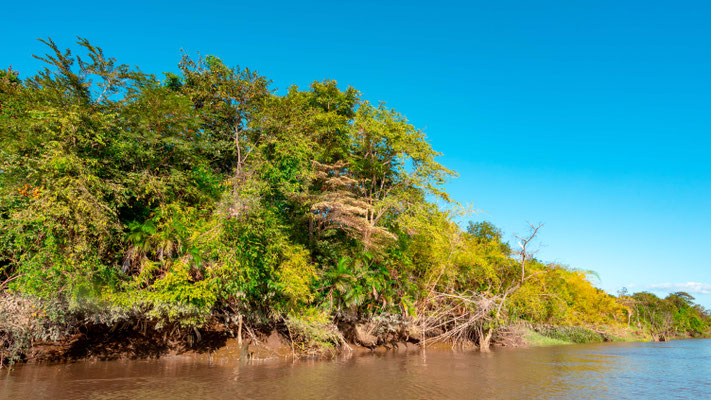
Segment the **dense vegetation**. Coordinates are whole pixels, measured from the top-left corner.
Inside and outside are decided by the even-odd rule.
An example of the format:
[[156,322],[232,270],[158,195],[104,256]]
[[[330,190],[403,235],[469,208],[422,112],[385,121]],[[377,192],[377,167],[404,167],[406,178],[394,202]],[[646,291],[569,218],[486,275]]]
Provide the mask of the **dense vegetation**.
[[216,322],[239,334],[265,325],[285,329],[304,350],[339,345],[344,339],[335,327],[343,321],[402,321],[427,340],[471,340],[486,349],[496,328],[514,322],[598,327],[630,325],[659,336],[707,334],[710,315],[683,292],[663,300],[647,293],[614,297],[592,286],[587,273],[531,258],[530,245],[538,232],[537,226],[512,249],[498,229],[486,222],[471,223],[465,230],[456,223],[464,214],[442,188],[455,173],[441,165],[424,134],[393,109],[365,102],[354,88],[339,89],[334,81],[314,82],[307,90],[291,87],[284,95],[276,95],[268,79],[249,69],[227,67],[218,57],[182,58],[178,71],[160,79],[116,62],[85,40],[78,41],[81,57],[60,49],[50,40],[45,70],[26,78],[11,69],[0,71],[0,335],[3,357],[19,355],[33,340],[57,339],[83,326],[128,326],[165,332],[164,337],[199,338],[200,330]]

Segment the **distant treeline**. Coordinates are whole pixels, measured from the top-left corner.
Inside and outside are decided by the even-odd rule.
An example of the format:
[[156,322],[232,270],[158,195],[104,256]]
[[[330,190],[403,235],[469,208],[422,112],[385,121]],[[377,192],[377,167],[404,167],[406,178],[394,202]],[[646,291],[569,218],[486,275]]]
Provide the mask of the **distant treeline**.
[[427,340],[471,340],[485,350],[496,328],[518,321],[564,325],[632,327],[659,338],[707,335],[710,315],[683,292],[661,299],[647,292],[614,297],[592,286],[586,272],[536,260],[531,251],[539,225],[510,246],[496,227],[486,222],[472,223],[464,230],[456,222],[464,213],[442,187],[456,173],[441,165],[424,134],[393,109],[365,102],[355,88],[340,89],[334,81],[314,82],[307,90],[292,86],[284,95],[276,95],[269,80],[251,69],[227,67],[218,57],[182,58],[177,71],[158,78],[117,62],[82,38],[76,55],[47,39],[46,69],[30,77],[9,68],[0,72],[0,343],[3,357],[15,357],[34,341],[60,338],[83,326],[130,326],[164,332],[167,337],[186,338],[217,322],[241,335],[265,324],[285,328],[300,351],[340,346],[339,321],[372,319],[405,321]]

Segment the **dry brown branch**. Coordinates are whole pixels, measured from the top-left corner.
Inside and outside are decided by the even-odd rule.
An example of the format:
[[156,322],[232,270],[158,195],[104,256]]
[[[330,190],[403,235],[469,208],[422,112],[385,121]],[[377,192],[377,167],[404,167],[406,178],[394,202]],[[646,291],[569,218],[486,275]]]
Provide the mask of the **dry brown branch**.
[[489,333],[491,323],[494,319],[493,311],[498,307],[503,297],[486,293],[443,293],[439,292],[433,294],[428,300],[417,322],[423,334],[431,343],[444,342],[451,342],[454,346],[466,342],[481,343]]
[[526,263],[535,252],[531,252],[528,248],[531,242],[532,242],[543,225],[542,223],[538,224],[537,226],[529,223],[530,229],[528,236],[524,237],[520,237],[516,235],[514,235],[519,242],[519,245],[521,249],[518,253],[520,258],[521,268],[521,283],[525,282],[525,267]]

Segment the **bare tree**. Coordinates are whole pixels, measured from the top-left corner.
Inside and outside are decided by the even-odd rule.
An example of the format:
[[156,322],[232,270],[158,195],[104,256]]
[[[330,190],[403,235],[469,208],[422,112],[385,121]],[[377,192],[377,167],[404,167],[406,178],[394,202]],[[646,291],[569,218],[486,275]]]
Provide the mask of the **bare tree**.
[[525,267],[527,262],[537,251],[529,252],[529,246],[536,236],[539,230],[542,228],[543,224],[540,222],[537,226],[529,223],[530,229],[529,234],[525,237],[514,236],[519,242],[520,249],[517,254],[519,255],[521,267],[521,285],[525,280]]

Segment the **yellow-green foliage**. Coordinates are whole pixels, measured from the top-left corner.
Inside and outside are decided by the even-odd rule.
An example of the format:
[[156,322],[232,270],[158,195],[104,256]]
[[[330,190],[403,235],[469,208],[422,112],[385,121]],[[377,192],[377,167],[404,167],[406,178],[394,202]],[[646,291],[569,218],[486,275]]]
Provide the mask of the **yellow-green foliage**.
[[185,262],[179,261],[172,264],[163,276],[155,280],[151,286],[147,288],[131,285],[120,291],[108,290],[104,292],[101,301],[108,301],[108,306],[113,305],[127,310],[143,312],[147,318],[155,320],[161,325],[164,319],[168,322],[177,322],[185,326],[201,326],[210,314],[218,298],[211,278],[198,280],[191,276],[189,267]]
[[286,300],[285,309],[290,312],[300,308],[314,300],[315,294],[312,289],[313,282],[318,278],[315,266],[309,261],[309,254],[307,250],[293,246],[286,246],[282,255],[282,261],[277,272],[277,281]]
[[590,273],[583,271],[572,270],[556,264],[544,265],[537,263],[530,264],[538,274],[528,281],[517,291],[511,296],[510,305],[511,314],[530,321],[569,325],[599,325],[616,323],[627,319],[627,308],[621,304],[617,302],[616,298],[593,286],[588,277]]
[[332,318],[329,312],[315,307],[306,307],[298,313],[292,312],[288,313],[284,320],[285,320],[290,338],[296,347],[298,345],[300,352],[321,352],[325,350],[332,349],[339,344],[341,340],[337,328],[332,322]]
[[412,234],[412,244],[410,250],[416,266],[417,278],[422,284],[424,290],[453,291],[478,290],[493,293],[499,293],[504,289],[505,281],[508,281],[515,267],[507,246],[500,241],[500,237],[492,238],[479,238],[462,230],[453,220],[469,214],[464,210],[457,208],[446,212],[424,208],[415,211],[412,215],[402,219]]

